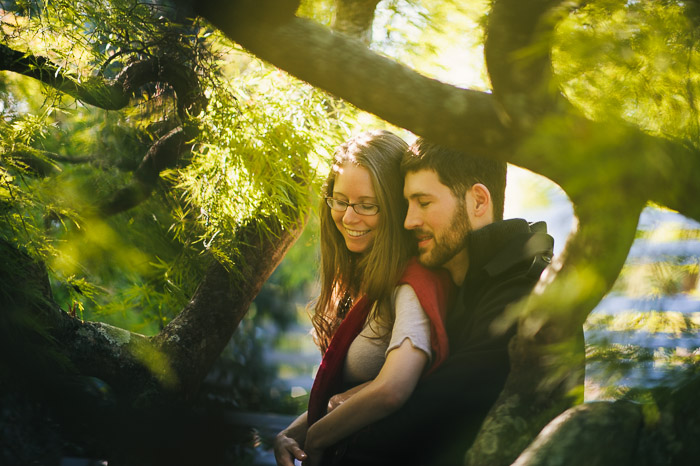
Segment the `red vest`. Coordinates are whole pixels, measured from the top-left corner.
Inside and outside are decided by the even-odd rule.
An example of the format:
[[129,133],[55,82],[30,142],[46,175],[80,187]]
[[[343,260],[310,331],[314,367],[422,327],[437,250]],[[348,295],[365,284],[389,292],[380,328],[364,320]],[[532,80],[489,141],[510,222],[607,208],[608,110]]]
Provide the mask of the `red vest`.
[[[333,336],[316,375],[310,395],[308,410],[308,422],[309,426],[326,414],[329,398],[340,392],[342,385],[342,376],[345,359],[350,345],[363,328],[372,305],[364,295],[353,306]],[[421,266],[414,257],[408,263],[397,285],[408,284],[413,288],[422,307],[430,320],[431,333],[432,363],[426,374],[431,372],[445,360],[449,351],[447,335],[444,325],[445,314],[453,286],[449,273],[445,270],[430,270]]]

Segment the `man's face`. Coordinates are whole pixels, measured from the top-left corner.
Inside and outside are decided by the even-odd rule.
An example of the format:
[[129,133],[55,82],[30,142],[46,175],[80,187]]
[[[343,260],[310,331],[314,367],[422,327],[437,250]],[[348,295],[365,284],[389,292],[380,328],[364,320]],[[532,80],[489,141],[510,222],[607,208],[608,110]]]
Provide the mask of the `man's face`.
[[409,172],[406,176],[404,187],[404,196],[408,202],[408,210],[404,224],[405,228],[414,232],[418,241],[418,259],[421,264],[431,267],[444,266],[449,269],[454,261],[462,260],[460,253],[465,250],[465,239],[471,228],[466,207],[465,199],[458,199],[447,186],[441,183],[436,172],[432,170],[421,170],[414,172]]

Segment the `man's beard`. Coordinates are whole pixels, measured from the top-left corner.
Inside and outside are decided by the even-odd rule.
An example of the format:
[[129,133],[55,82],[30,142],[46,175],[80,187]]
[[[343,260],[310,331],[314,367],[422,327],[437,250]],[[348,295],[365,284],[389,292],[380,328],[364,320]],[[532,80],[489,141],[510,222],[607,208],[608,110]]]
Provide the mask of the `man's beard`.
[[444,265],[464,248],[467,235],[472,230],[466,209],[464,200],[456,206],[449,227],[439,236],[433,236],[434,246],[428,253],[419,253],[419,261],[422,265],[430,267],[436,267]]

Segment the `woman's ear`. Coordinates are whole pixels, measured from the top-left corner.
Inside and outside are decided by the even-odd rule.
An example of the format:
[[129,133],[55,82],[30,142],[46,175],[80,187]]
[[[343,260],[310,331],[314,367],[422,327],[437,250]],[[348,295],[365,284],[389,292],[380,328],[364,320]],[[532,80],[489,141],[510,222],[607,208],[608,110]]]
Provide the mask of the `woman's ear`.
[[490,192],[486,186],[480,183],[476,183],[467,191],[466,195],[470,218],[473,228],[478,228],[493,222],[493,213],[492,200]]

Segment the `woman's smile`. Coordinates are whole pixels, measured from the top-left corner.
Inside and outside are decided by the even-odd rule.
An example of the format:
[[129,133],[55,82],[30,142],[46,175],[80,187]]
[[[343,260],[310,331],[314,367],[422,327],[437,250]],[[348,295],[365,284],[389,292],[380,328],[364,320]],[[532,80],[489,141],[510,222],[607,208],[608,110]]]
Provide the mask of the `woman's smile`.
[[[367,252],[372,245],[379,223],[381,211],[373,215],[361,215],[356,212],[354,206],[348,205],[345,211],[332,210],[331,214],[338,230],[343,235],[347,249],[353,252],[360,253]],[[334,183],[332,197],[349,204],[365,203],[370,204],[378,204],[370,173],[366,168],[350,163],[346,163],[340,167]]]

